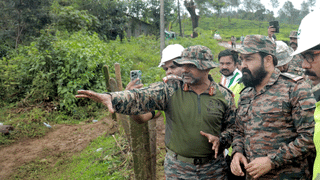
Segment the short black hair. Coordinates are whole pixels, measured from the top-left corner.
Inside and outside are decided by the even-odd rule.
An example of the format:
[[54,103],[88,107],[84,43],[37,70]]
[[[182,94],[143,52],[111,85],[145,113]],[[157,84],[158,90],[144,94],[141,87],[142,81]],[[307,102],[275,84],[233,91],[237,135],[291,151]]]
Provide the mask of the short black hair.
[[221,51],[218,56],[218,60],[220,61],[220,58],[226,56],[231,56],[235,64],[238,62],[238,53],[236,51],[228,49]]
[[273,62],[274,66],[277,66],[278,62],[277,57],[273,55],[263,52],[259,52],[260,56],[261,56],[261,60],[265,57],[269,55],[271,55],[273,58]]

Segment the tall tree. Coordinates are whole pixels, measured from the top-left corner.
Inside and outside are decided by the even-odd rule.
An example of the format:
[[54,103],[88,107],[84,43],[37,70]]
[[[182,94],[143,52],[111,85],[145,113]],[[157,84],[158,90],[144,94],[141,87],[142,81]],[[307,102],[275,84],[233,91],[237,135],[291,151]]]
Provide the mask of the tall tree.
[[230,7],[230,11],[232,11],[233,6],[234,8],[238,8],[241,2],[239,1],[241,0],[225,0],[226,4],[226,5]]
[[270,0],[272,8],[273,8],[273,12],[274,10],[275,9],[279,7],[279,1],[277,0]]
[[106,37],[108,39],[115,39],[119,34],[121,39],[122,39],[124,30],[126,26],[127,19],[127,15],[126,15],[128,3],[123,1],[105,1],[79,0],[75,0],[73,1],[77,4],[73,5],[76,7],[78,6],[80,10],[86,10],[91,14],[97,17],[99,21],[99,25],[96,31],[100,36],[102,38]]
[[134,17],[139,18],[137,19],[144,18],[146,17],[144,16],[146,12],[145,12],[147,9],[148,3],[144,1],[140,0],[132,0],[128,1],[128,3],[129,13]]
[[251,12],[253,12],[259,9],[262,9],[264,7],[261,3],[260,0],[243,0],[243,5],[245,10]]
[[17,48],[20,43],[26,42],[26,43],[33,39],[32,37],[40,35],[40,30],[45,26],[50,23],[51,23],[51,19],[49,13],[49,8],[52,0],[14,0],[8,1],[0,0],[1,14],[0,22],[1,26],[0,28],[2,39],[6,42],[1,42],[0,44],[4,43]]
[[217,16],[220,17],[222,9],[227,6],[226,2],[223,1],[225,0],[213,0],[211,3],[212,8],[216,10],[217,12]]
[[308,3],[311,10],[315,5],[316,1],[317,0],[308,0]]
[[300,23],[296,21],[299,19],[299,15],[300,11],[294,8],[294,7],[291,1],[286,1],[283,6],[279,11],[279,18],[281,22],[283,22],[291,24],[295,24]]
[[[152,25],[154,34],[157,34],[159,37],[159,33],[158,31],[160,27],[160,1],[158,0],[150,0],[146,1],[142,0],[135,1],[137,0],[132,0],[128,2],[130,5],[128,11],[130,15],[134,17],[149,23]],[[170,22],[174,21],[177,19],[177,15],[175,14],[177,7],[174,2],[174,0],[164,0],[164,10],[165,26]]]
[[309,4],[305,1],[304,0],[301,4],[300,17],[301,19],[307,15],[310,11],[309,10]]
[[184,3],[185,6],[189,13],[191,17],[192,25],[193,33],[193,37],[197,37],[197,32],[196,34],[195,29],[198,27],[198,23],[200,16],[196,14],[196,5],[194,1],[192,0],[185,0]]

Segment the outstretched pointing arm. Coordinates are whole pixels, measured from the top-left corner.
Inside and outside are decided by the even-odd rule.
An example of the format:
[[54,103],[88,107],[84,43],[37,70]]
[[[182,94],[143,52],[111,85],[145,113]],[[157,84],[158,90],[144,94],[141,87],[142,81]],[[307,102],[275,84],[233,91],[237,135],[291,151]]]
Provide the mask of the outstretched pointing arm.
[[108,108],[109,112],[114,113],[115,111],[112,106],[111,97],[111,95],[107,94],[96,93],[96,92],[89,90],[79,90],[77,91],[79,95],[75,95],[76,98],[88,98],[95,101],[95,102],[102,103],[104,105]]

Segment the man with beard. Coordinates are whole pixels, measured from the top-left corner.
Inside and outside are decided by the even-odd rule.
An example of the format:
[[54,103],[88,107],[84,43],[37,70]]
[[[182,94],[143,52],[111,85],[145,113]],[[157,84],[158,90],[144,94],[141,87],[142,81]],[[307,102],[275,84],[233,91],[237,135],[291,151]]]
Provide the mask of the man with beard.
[[111,113],[115,112],[125,114],[137,114],[157,110],[161,110],[165,111],[166,117],[166,126],[165,143],[167,148],[167,152],[164,164],[166,179],[226,179],[227,169],[228,168],[223,154],[223,150],[229,147],[232,140],[232,136],[235,106],[232,94],[229,90],[209,79],[208,76],[210,69],[217,67],[213,60],[213,56],[209,48],[198,45],[186,48],[182,53],[181,58],[174,60],[174,63],[182,68],[182,81],[177,79],[165,79],[165,82],[154,83],[147,88],[103,94],[82,90],[78,91],[77,98],[89,98],[107,106]]
[[[242,71],[243,75],[242,80],[246,87],[241,93],[237,111],[235,128],[232,146],[233,150],[232,155],[231,170],[234,175],[242,176],[246,173],[248,179],[302,179],[311,179],[308,162],[306,158],[314,147],[313,139],[314,125],[313,117],[315,100],[311,91],[310,85],[305,82],[302,77],[286,73],[282,73],[276,68],[277,62],[275,55],[276,45],[270,38],[260,35],[250,35],[245,38],[243,47],[238,49],[242,63]],[[245,173],[241,168],[240,163],[244,165]]]
[[[289,66],[302,68],[303,58],[300,54],[296,54],[298,55],[294,55],[291,61],[290,60]],[[292,48],[295,52],[298,46],[297,41],[297,36],[298,32],[296,31],[291,31],[290,34],[289,39],[290,37],[290,44],[289,44],[291,48]]]
[[317,101],[316,106],[315,114],[314,115],[316,124],[315,125],[314,137],[314,141],[316,148],[317,155],[314,164],[313,175],[313,179],[320,179],[320,136],[320,105],[320,46],[320,42],[319,27],[318,23],[316,23],[320,16],[320,9],[310,13],[302,19],[298,32],[298,47],[296,51],[292,54],[293,56],[301,53],[304,60],[302,64],[302,68],[306,69],[306,74],[312,82],[313,86],[312,91]]
[[228,49],[221,51],[218,56],[220,71],[221,75],[222,73],[220,84],[224,86],[225,87],[229,88],[237,83],[241,79],[242,75],[242,74],[237,68],[238,57],[238,53],[232,50]]

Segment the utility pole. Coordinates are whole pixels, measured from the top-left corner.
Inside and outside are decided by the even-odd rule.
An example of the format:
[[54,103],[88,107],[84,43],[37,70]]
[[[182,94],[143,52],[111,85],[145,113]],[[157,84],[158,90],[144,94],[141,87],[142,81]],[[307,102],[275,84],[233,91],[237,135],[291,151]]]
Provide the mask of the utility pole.
[[162,55],[163,48],[164,49],[165,48],[165,44],[164,29],[164,0],[160,0],[160,47],[161,51],[160,51]]
[[181,38],[182,37],[182,33],[181,24],[180,9],[180,5],[179,0],[178,1],[178,14],[179,20],[180,34]]

